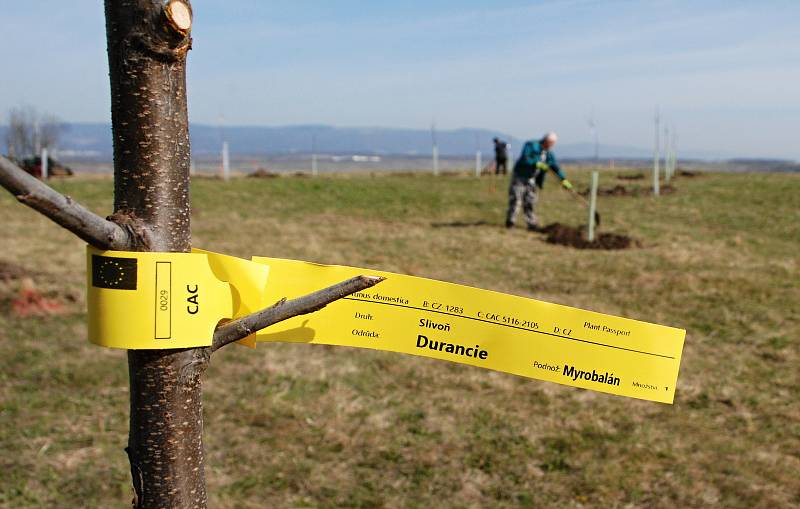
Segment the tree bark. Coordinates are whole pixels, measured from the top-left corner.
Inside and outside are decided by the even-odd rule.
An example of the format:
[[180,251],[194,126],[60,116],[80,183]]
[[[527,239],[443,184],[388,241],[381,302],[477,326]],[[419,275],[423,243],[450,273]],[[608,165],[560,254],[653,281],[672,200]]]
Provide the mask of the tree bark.
[[[189,191],[189,143],[185,75],[186,55],[191,46],[192,11],[188,0],[105,0],[112,106],[112,124],[114,145],[115,213],[106,220],[43,184],[5,158],[0,157],[0,184],[19,200],[99,249],[188,252],[191,246]],[[204,474],[201,378],[212,351],[285,319],[317,310],[333,301],[381,282],[384,278],[362,275],[288,302],[285,298],[275,305],[221,326],[214,335],[213,347],[176,350],[129,351],[130,405],[130,427],[128,452],[134,490],[134,508],[206,508],[207,500]]]
[[[105,7],[111,90],[115,188],[115,214],[110,218],[130,229],[136,235],[133,250],[187,252],[191,246],[189,188],[189,144],[185,73],[187,53],[191,46],[191,7],[187,0],[106,0]],[[130,385],[130,430],[128,448],[136,508],[205,508],[207,503],[203,459],[201,376],[207,366],[209,348],[180,350],[128,351]]]

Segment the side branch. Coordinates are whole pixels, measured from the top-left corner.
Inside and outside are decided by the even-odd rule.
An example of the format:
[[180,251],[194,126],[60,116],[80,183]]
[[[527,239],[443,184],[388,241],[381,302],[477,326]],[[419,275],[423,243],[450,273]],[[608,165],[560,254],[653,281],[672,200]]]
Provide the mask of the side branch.
[[10,192],[22,203],[32,208],[97,248],[121,250],[128,249],[131,244],[129,235],[122,227],[95,214],[70,198],[59,193],[32,176],[4,157],[0,156],[0,185]]
[[385,278],[377,276],[368,276],[360,275],[316,292],[291,300],[283,299],[270,307],[249,315],[226,323],[215,330],[212,347],[212,352],[217,350],[228,344],[232,343],[244,338],[257,331],[293,317],[314,312],[323,308],[328,304],[359,291],[366,289],[382,282]]

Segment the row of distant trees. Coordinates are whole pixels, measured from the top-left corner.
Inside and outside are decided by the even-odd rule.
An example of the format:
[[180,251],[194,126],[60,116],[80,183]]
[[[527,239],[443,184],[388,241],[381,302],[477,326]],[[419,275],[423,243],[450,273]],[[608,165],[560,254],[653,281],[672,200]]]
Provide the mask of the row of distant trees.
[[12,158],[20,160],[37,156],[41,153],[42,149],[47,148],[51,153],[66,128],[65,124],[56,116],[45,113],[41,113],[32,106],[21,106],[10,109],[8,115],[8,128],[6,135],[7,154]]

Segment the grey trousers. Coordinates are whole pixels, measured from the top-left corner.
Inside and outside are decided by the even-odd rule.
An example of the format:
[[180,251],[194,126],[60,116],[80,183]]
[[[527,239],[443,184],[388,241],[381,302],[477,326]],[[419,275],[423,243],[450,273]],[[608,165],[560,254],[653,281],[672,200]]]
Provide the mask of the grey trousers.
[[533,179],[528,180],[514,176],[511,181],[509,189],[509,201],[506,219],[507,224],[513,224],[521,205],[526,222],[529,227],[533,227],[538,226],[538,220],[535,211],[536,204],[538,200],[538,189]]

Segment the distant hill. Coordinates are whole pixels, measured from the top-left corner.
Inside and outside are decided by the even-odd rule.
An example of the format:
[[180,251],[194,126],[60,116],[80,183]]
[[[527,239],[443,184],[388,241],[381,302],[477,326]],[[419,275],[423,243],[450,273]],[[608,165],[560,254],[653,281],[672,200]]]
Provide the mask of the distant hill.
[[[431,149],[431,131],[422,129],[405,129],[374,127],[336,127],[324,125],[271,126],[233,126],[224,128],[224,137],[228,140],[232,155],[272,156],[276,155],[309,154],[312,150],[312,139],[315,140],[316,151],[321,154],[358,154],[388,156],[429,156]],[[111,126],[100,123],[67,123],[59,149],[65,157],[75,157],[110,160],[112,155]],[[444,157],[471,157],[475,152],[477,141],[487,158],[492,154],[492,138],[496,136],[508,141],[508,136],[493,130],[464,128],[453,130],[438,130],[437,137],[440,154]],[[200,124],[192,124],[190,129],[193,154],[200,157],[219,155],[223,136],[223,128]],[[646,159],[652,157],[652,149],[617,145],[600,145],[601,158]],[[560,143],[557,151],[558,157],[567,159],[590,158],[595,153],[592,143]],[[683,152],[683,158],[710,159],[721,159],[728,156],[706,152]],[[515,156],[520,147],[520,140],[514,138],[512,150]],[[6,126],[0,126],[0,139],[5,140]]]
[[[390,156],[428,156],[431,151],[432,132],[424,130],[372,127],[366,128],[336,127],[321,125],[308,125],[267,127],[233,126],[224,128],[194,123],[190,129],[193,154],[199,156],[219,154],[223,135],[228,140],[232,154],[263,155],[309,154],[312,150],[312,139],[318,153],[339,154],[360,154]],[[60,144],[60,151],[67,156],[94,158],[108,160],[112,155],[112,142],[110,125],[98,123],[68,123]],[[478,141],[484,154],[491,155],[493,148],[491,140],[496,136],[508,141],[508,136],[491,130],[465,128],[454,130],[437,130],[437,138],[440,154],[444,157],[473,156]],[[641,158],[650,156],[649,150],[632,147],[601,146],[603,157]],[[558,155],[563,158],[591,157],[594,151],[593,145],[587,143],[559,144]],[[512,149],[515,154],[519,147],[520,140],[514,139]],[[6,127],[0,125],[0,135],[4,140]]]

